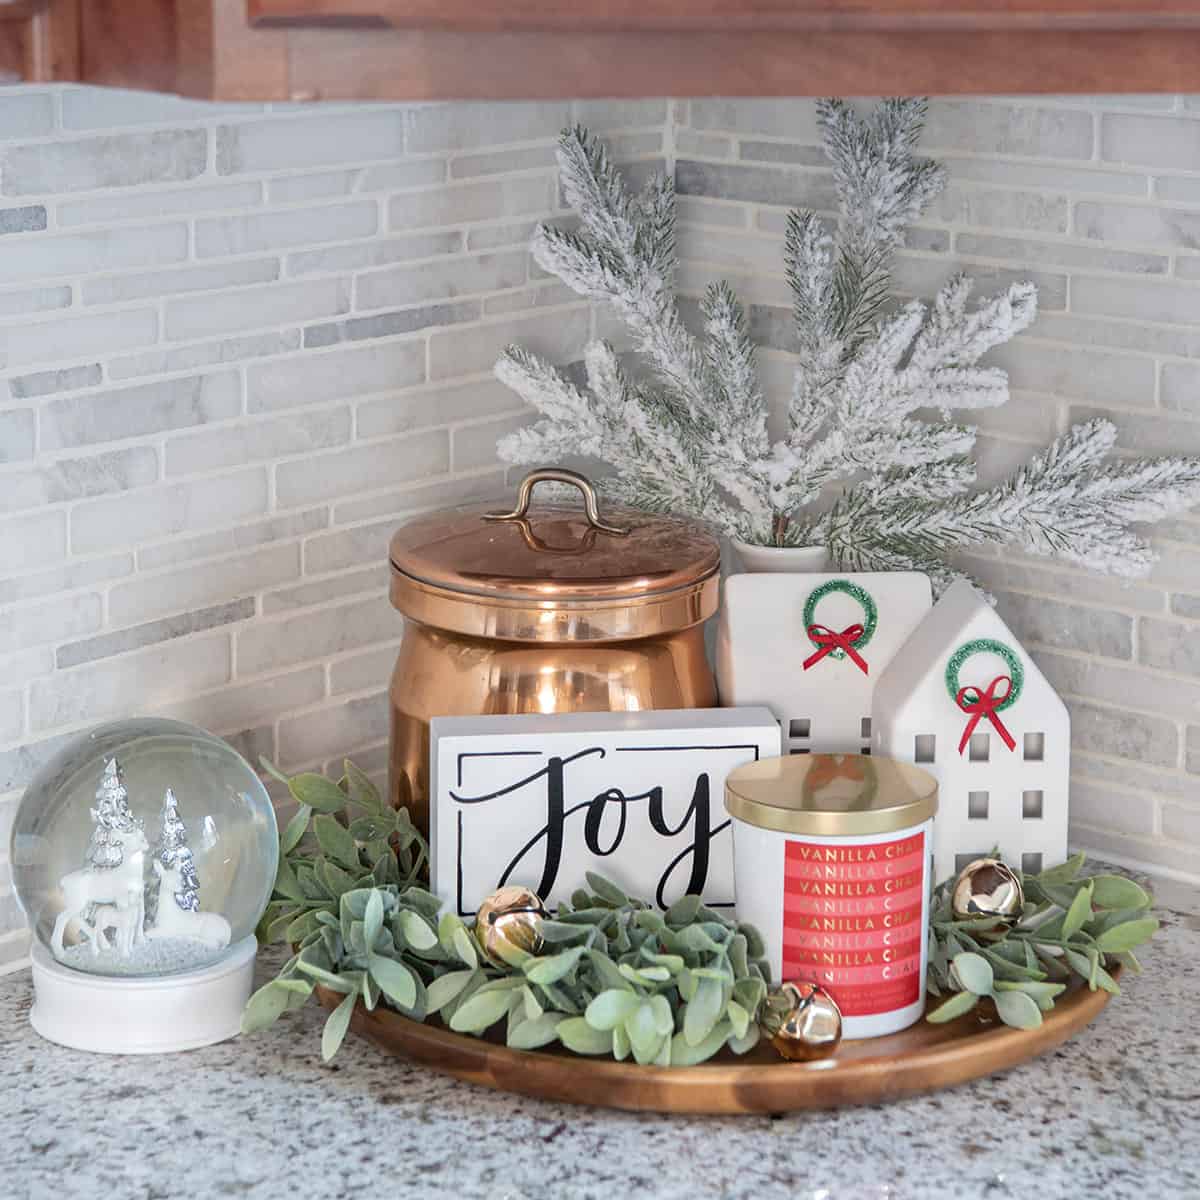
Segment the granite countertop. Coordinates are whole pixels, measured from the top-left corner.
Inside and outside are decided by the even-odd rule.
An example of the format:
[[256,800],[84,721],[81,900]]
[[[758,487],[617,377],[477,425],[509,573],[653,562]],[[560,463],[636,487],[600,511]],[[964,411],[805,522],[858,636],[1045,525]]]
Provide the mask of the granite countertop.
[[1143,956],[1145,969],[1085,1032],[1051,1054],[998,1077],[885,1106],[775,1117],[677,1118],[542,1103],[466,1085],[386,1056],[352,1034],[332,1066],[319,1061],[321,1012],[312,1006],[254,1037],[173,1056],[112,1058],[71,1051],[42,1041],[27,1023],[32,991],[27,971],[0,979],[0,1165],[0,1195],[9,1200],[201,1200],[216,1197],[388,1200],[448,1196],[458,1200],[764,1200],[936,1200],[1200,1197],[1200,888],[1152,881],[1164,927]]

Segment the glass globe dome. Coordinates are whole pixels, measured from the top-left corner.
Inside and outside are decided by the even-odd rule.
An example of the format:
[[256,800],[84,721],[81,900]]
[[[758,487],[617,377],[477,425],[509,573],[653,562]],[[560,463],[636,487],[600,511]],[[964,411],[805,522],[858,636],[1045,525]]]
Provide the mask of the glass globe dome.
[[159,976],[192,970],[215,962],[229,946],[251,935],[269,900],[278,864],[278,837],[273,808],[265,788],[249,764],[229,744],[192,725],[163,719],[139,718],[99,726],[68,745],[39,771],[20,800],[12,831],[11,858],[15,893],[37,938],[60,964],[98,976]]

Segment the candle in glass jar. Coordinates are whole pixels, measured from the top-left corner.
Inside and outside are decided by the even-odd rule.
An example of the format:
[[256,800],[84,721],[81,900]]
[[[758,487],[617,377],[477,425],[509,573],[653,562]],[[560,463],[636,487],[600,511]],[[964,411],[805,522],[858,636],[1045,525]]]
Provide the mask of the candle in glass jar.
[[836,999],[843,1016],[845,1038],[862,1038],[892,1033],[915,1022],[924,1011],[932,822],[937,805],[937,780],[918,767],[866,755],[795,755],[751,763],[732,772],[726,781],[726,806],[733,820],[736,895],[739,919],[755,925],[763,935],[774,979],[819,982]]

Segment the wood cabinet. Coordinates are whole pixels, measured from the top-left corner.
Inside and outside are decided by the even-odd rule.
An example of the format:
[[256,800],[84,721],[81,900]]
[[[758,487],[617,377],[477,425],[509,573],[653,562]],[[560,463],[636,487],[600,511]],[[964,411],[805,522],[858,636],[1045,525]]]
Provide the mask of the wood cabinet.
[[637,96],[1200,91],[1200,0],[0,0],[0,70],[31,80],[63,79],[164,90],[220,99],[407,99]]

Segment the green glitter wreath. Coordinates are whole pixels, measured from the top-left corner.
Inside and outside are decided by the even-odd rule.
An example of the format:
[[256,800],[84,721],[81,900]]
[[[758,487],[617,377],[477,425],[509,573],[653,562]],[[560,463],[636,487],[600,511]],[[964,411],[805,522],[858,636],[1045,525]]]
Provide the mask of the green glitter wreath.
[[[871,640],[878,624],[878,609],[871,595],[859,585],[845,579],[834,579],[826,582],[811,591],[805,603],[803,614],[803,625],[806,632],[814,623],[816,605],[826,596],[836,592],[845,594],[856,600],[864,610],[863,633],[852,643],[856,649],[863,649]],[[828,656],[837,659],[844,659],[847,655],[842,649],[833,649]],[[809,634],[810,640],[815,646],[820,644]]]
[[1016,702],[1022,690],[1024,681],[1024,668],[1018,657],[1012,649],[1000,641],[989,638],[979,638],[965,643],[954,652],[948,661],[945,674],[945,682],[951,698],[957,705],[957,698],[961,687],[958,676],[964,662],[975,653],[990,652],[1003,658],[1008,668],[1012,684],[1010,692],[1004,700],[996,704],[996,711],[1006,710]]

